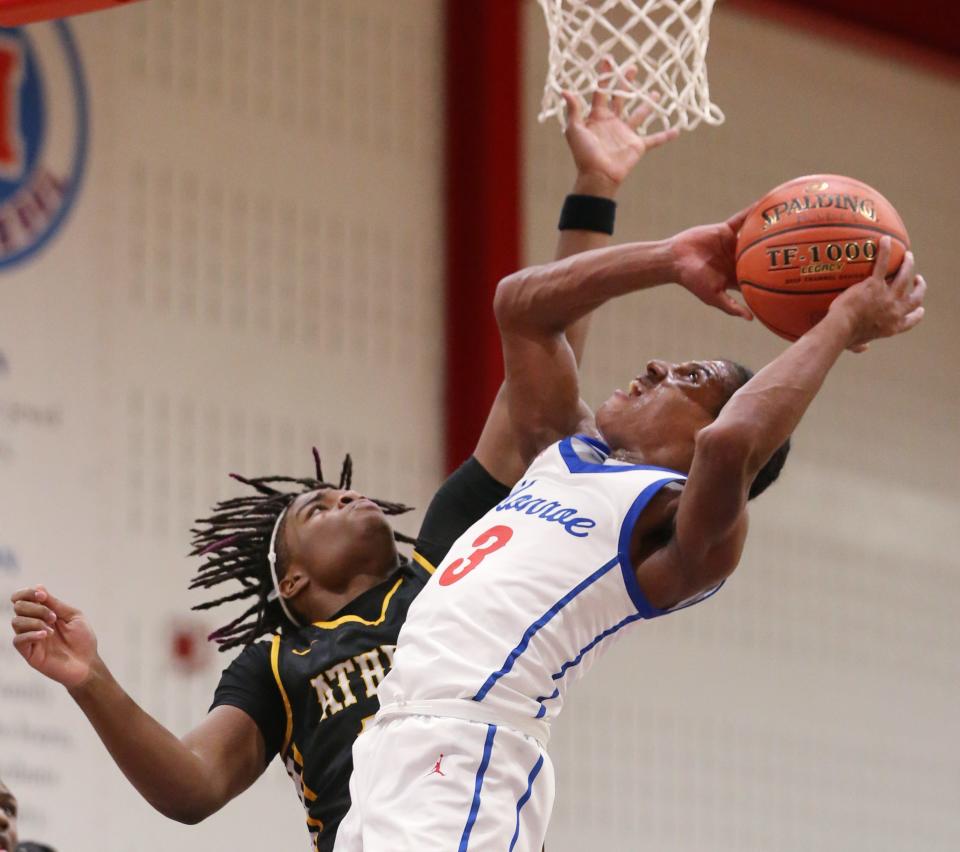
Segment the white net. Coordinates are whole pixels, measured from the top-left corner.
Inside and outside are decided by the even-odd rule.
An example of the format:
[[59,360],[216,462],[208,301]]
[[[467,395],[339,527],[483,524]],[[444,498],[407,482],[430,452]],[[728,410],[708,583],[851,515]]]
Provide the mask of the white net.
[[[715,125],[723,123],[723,112],[710,101],[706,62],[710,17],[715,0],[539,0],[546,19],[550,43],[548,72],[539,118],[541,122],[554,115],[565,125],[563,90],[579,96],[586,107],[602,76],[601,90],[624,97],[628,112],[646,102],[653,110],[639,130],[645,133],[653,129],[692,129],[702,122]],[[634,64],[638,72],[634,83],[628,82],[625,71]],[[599,66],[605,58],[612,64],[612,73],[600,73]]]

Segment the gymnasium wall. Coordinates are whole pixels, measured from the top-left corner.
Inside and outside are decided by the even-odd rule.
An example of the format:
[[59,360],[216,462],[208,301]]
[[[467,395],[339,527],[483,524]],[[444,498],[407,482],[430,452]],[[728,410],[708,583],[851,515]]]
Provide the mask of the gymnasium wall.
[[[227,472],[312,474],[310,447],[319,446],[332,478],[346,449],[354,455],[357,487],[423,507],[441,476],[442,250],[442,57],[439,0],[358,3],[347,0],[152,0],[119,10],[78,18],[71,24],[88,82],[91,137],[85,182],[66,226],[33,259],[0,274],[0,774],[22,801],[21,838],[43,839],[63,852],[138,852],[243,848],[306,849],[309,841],[294,788],[276,762],[253,789],[199,827],[183,827],[159,817],[131,790],[65,693],[27,668],[10,646],[10,592],[38,580],[86,612],[99,637],[101,653],[130,694],[179,734],[204,717],[225,657],[213,655],[193,674],[177,670],[169,648],[175,632],[200,635],[231,617],[220,610],[190,620],[187,583],[196,565],[186,559],[191,521],[234,490]],[[419,512],[399,525],[415,533]]]
[[[731,214],[785,179],[817,171],[855,175],[880,189],[898,208],[910,231],[919,265],[930,284],[927,320],[906,338],[879,342],[863,356],[845,355],[800,427],[782,481],[756,502],[744,561],[725,588],[709,603],[633,629],[574,692],[551,742],[559,789],[547,849],[652,849],[667,852],[954,850],[960,832],[957,713],[960,702],[960,623],[956,616],[960,590],[955,534],[960,505],[958,449],[960,344],[955,329],[960,303],[955,271],[960,94],[956,81],[918,71],[893,51],[880,55],[718,6],[708,55],[711,93],[728,117],[722,128],[703,127],[643,160],[619,200],[617,239],[654,238]],[[639,372],[650,358],[730,357],[759,368],[786,345],[760,327],[727,317],[672,288],[629,297],[597,315],[585,361],[585,397],[594,405]],[[551,257],[558,207],[573,178],[558,126],[535,123],[547,58],[540,8],[526,3],[525,161],[527,260],[536,263]]]

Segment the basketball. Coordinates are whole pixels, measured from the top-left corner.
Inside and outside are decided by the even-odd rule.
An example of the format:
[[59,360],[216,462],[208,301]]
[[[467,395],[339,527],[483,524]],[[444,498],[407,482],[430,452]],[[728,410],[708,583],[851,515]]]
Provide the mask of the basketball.
[[783,183],[762,197],[749,212],[738,236],[736,252],[736,275],[746,304],[767,328],[784,338],[794,341],[824,317],[834,297],[870,275],[881,237],[891,236],[890,275],[894,274],[910,244],[902,219],[888,200],[873,188],[853,178],[836,175],[808,175]]

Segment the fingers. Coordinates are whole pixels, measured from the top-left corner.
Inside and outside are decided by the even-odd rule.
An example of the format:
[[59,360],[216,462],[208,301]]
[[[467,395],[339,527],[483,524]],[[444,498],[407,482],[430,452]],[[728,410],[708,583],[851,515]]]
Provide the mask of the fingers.
[[908,331],[917,325],[923,319],[925,312],[924,306],[920,306],[909,313],[904,319],[902,325],[902,331]]
[[907,303],[911,311],[922,305],[927,289],[926,281],[923,277],[918,275],[914,280],[915,281],[913,289],[907,297]]
[[10,598],[11,602],[15,604],[19,601],[34,601],[38,600],[37,594],[43,594],[44,590],[42,586],[37,586],[18,590],[13,593]]
[[34,665],[33,660],[34,657],[42,647],[42,643],[45,641],[49,634],[45,632],[32,632],[16,635],[13,640],[13,645],[16,650],[28,664]]
[[11,621],[15,633],[20,634],[34,632],[45,632],[51,634],[55,631],[51,626],[41,619],[16,615]]
[[25,657],[29,658],[30,654],[26,651],[34,642],[42,642],[50,635],[48,631],[34,631],[15,635],[13,642],[14,647]]
[[56,615],[58,619],[62,619],[68,621],[72,618],[80,614],[79,610],[60,600],[52,595],[42,586],[37,587],[42,596],[39,600],[52,610]]
[[725,301],[731,310],[727,311],[732,315],[737,316],[747,321],[752,321],[754,318],[752,311],[745,305],[739,302],[728,295],[725,295]]
[[915,259],[912,252],[907,251],[904,256],[899,268],[891,284],[892,291],[896,297],[901,298],[906,296],[914,281]]
[[654,103],[658,101],[661,96],[657,91],[649,93],[650,102],[645,101],[638,106],[626,119],[627,123],[631,128],[636,129],[643,123],[653,110]]
[[883,236],[880,240],[876,258],[872,273],[876,277],[885,280],[888,272],[891,249],[891,240],[889,236]]
[[598,66],[599,75],[596,88],[591,99],[591,114],[606,108],[608,100],[607,90],[609,87],[612,77],[612,65],[609,59],[602,59]]
[[753,320],[754,316],[748,307],[735,299],[725,292],[717,293],[715,305],[728,314],[749,321]]
[[925,314],[923,303],[927,289],[926,281],[922,276],[914,275],[915,260],[913,253],[907,251],[891,286],[892,293],[897,298],[904,313],[898,331],[902,333],[910,330],[922,321]]
[[[615,115],[619,116],[623,113],[625,99],[623,94],[615,93],[611,99],[610,107]],[[637,74],[637,67],[631,64],[626,70],[624,76],[625,86],[622,88],[632,89],[632,85],[636,78]]]
[[25,601],[18,601],[14,603],[14,611],[16,615],[34,618],[53,625],[57,620],[56,614],[50,609],[42,604]]
[[734,233],[738,233],[742,227],[747,217],[753,208],[754,204],[752,204],[736,213],[727,219],[725,224],[732,229]]
[[651,150],[679,137],[679,129],[672,128],[665,131],[660,132],[644,137],[644,142],[645,150]]
[[41,583],[36,586],[15,591],[10,599],[15,606],[19,602],[30,602],[43,604],[55,613],[57,618],[68,620],[80,614],[79,610],[51,595]]
[[561,94],[566,105],[567,113],[567,127],[582,125],[582,112],[579,98],[569,91],[565,91]]

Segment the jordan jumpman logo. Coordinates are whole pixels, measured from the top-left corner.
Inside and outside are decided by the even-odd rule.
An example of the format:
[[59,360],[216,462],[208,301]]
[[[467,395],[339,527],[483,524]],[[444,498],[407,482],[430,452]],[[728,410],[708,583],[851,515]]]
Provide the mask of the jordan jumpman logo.
[[434,767],[427,775],[437,774],[445,777],[445,773],[440,768],[443,757],[443,754],[441,753]]

